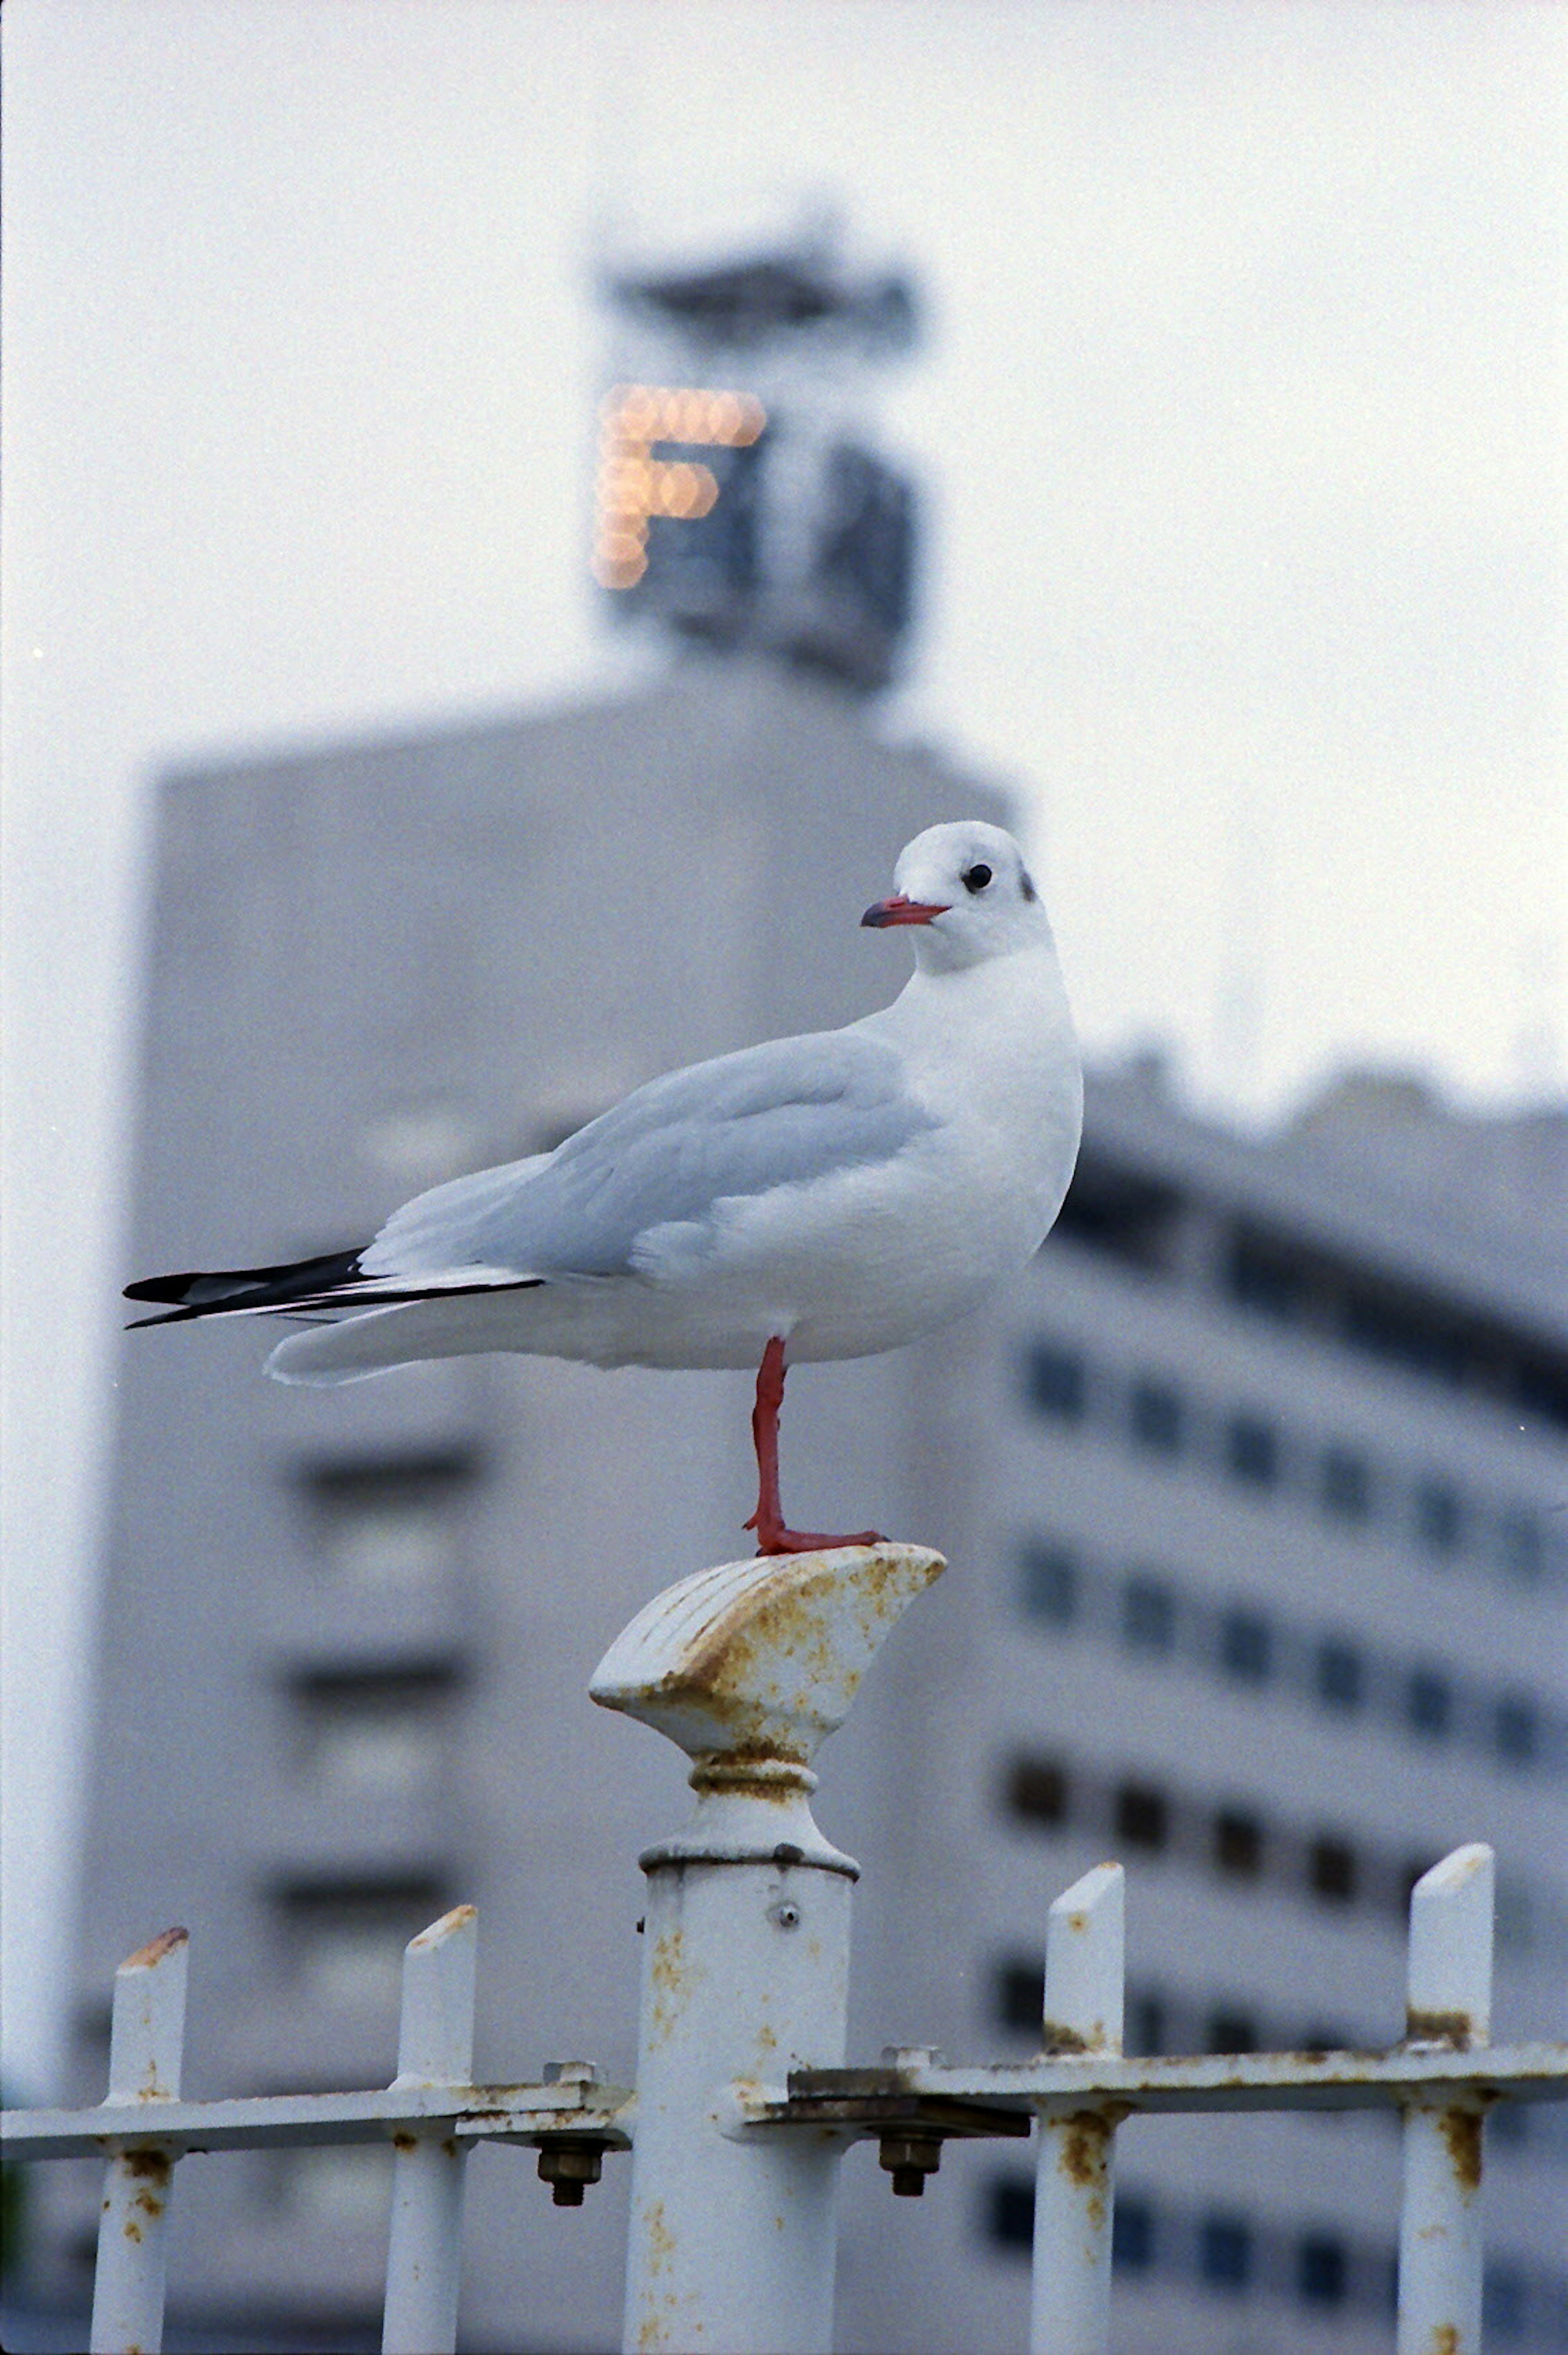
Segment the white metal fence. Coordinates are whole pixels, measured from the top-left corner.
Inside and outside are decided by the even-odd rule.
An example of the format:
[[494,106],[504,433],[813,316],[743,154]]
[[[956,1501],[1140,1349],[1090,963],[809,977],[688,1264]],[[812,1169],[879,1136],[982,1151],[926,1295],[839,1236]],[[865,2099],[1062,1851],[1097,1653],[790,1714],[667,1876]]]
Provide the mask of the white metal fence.
[[115,1975],[108,2098],[94,2109],[8,2114],[3,2145],[18,2160],[101,2156],[106,2160],[91,2329],[93,2355],[160,2347],[169,2212],[178,2159],[193,2151],[391,2141],[395,2153],[383,2343],[389,2355],[434,2355],[455,2347],[464,2160],[485,2138],[531,2144],[558,2202],[579,2203],[610,2153],[630,2151],[633,2174],[624,2342],[629,2349],[813,2355],[830,2347],[838,2164],[852,2140],[874,2137],[895,2194],[920,2195],[952,2137],[1038,2135],[1030,2341],[1035,2355],[1096,2355],[1108,2345],[1115,2132],[1128,2115],[1179,2111],[1396,2108],[1404,2119],[1396,2339],[1400,2355],[1472,2355],[1479,2348],[1482,2265],[1478,2203],[1486,2112],[1499,2103],[1568,2097],[1568,2044],[1489,2044],[1493,1856],[1479,1843],[1457,1849],[1417,1882],[1411,1902],[1405,2041],[1387,2053],[1297,2052],[1132,2060],[1122,2056],[1124,1882],[1119,1864],[1101,1864],[1058,1898],[1048,1914],[1042,2051],[1026,2062],[951,2068],[929,2051],[891,2051],[874,2069],[843,2065],[853,1862],[826,1843],[808,1807],[816,1748],[844,1718],[865,1669],[894,1620],[944,1566],[923,1549],[890,1546],[727,1566],[685,1581],[651,1604],[614,1643],[594,1678],[593,1698],[658,1728],[691,1755],[698,1806],[687,1830],[645,1854],[648,1904],[635,2090],[568,2065],[540,2085],[471,2083],[476,1913],[461,1905],[410,1943],[404,1956],[398,2075],[387,2090],[199,2102],[179,2091],[188,1941],[172,1929],[130,1957]]

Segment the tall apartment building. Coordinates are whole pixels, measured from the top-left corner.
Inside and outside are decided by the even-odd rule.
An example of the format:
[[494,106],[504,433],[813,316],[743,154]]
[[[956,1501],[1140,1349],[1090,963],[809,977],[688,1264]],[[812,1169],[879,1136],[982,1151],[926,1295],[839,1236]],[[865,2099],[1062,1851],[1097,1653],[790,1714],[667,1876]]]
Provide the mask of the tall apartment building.
[[[931,2041],[962,2057],[1025,2055],[1039,2040],[1042,1911],[1051,1895],[1109,1854],[1128,1867],[1129,2049],[1148,2051],[1390,2044],[1403,2033],[1404,1914],[1411,1879],[1464,1838],[1495,1843],[1499,1890],[1495,2033],[1562,2036],[1568,1942],[1568,1114],[1490,1123],[1449,1118],[1408,1088],[1345,1085],[1285,1137],[1248,1142],[1187,1117],[1146,1069],[1091,1079],[1082,1161],[1062,1220],[1014,1298],[923,1355],[912,1373],[926,1465],[912,1527],[941,1530],[955,1566],[885,1664],[899,1711],[883,1822],[896,1896],[867,1891],[858,2049]],[[1123,2350],[1389,2349],[1400,2142],[1389,2118],[1135,2120],[1120,2135],[1115,2346]],[[844,2292],[855,2348],[1021,2345],[1032,2190],[1028,2157],[1001,2145],[950,2145],[929,2214],[854,2210]],[[1540,2109],[1493,2120],[1486,2180],[1488,2347],[1568,2345],[1568,2122]],[[889,2312],[886,2283],[912,2285]]]

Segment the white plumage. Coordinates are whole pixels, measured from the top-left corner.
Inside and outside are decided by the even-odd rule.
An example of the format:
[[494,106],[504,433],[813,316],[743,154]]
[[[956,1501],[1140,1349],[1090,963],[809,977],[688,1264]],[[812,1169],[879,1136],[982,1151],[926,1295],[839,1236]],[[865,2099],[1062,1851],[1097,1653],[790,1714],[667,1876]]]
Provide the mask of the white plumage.
[[[871,1354],[909,1343],[968,1311],[1029,1260],[1055,1220],[1074,1167],[1082,1117],[1082,1072],[1051,931],[1015,841],[999,828],[972,821],[928,828],[899,858],[893,897],[867,910],[863,923],[913,928],[917,970],[891,1006],[840,1030],[770,1042],[655,1080],[548,1154],[442,1185],[400,1209],[360,1252],[296,1266],[156,1279],[130,1290],[177,1316],[353,1309],[345,1320],[292,1335],[272,1352],[268,1371],[290,1383],[338,1383],[415,1359],[492,1349],[655,1367],[736,1367],[795,1362]],[[768,1550],[765,1493],[758,1526]]]

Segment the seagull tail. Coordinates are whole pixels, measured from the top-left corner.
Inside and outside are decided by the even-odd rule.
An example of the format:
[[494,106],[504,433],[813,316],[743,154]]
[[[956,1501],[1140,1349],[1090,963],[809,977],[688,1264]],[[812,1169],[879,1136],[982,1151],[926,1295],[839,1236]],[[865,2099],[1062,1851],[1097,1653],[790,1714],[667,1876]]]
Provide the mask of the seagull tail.
[[274,1379],[287,1384],[325,1387],[358,1380],[411,1362],[490,1350],[506,1344],[491,1323],[475,1314],[474,1292],[495,1295],[539,1290],[539,1280],[514,1281],[507,1285],[469,1286],[466,1293],[437,1293],[408,1302],[373,1308],[334,1323],[313,1326],[283,1340],[271,1353],[264,1369]]
[[[281,1341],[270,1353],[264,1368],[269,1376],[286,1384],[325,1388],[362,1379],[407,1361],[387,1326],[396,1326],[411,1313],[405,1306],[379,1309],[298,1332]],[[407,1352],[411,1358],[420,1355],[417,1346]]]

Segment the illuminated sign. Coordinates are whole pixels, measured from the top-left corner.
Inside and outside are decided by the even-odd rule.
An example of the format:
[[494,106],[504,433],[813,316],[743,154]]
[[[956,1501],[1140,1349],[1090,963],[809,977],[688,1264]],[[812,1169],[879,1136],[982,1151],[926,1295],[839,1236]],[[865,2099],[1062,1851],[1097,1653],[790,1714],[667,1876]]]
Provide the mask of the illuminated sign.
[[744,448],[757,442],[768,421],[762,403],[750,394],[715,389],[656,387],[633,384],[617,387],[603,406],[592,572],[606,590],[635,588],[647,569],[647,530],[652,520],[693,521],[709,514],[719,497],[720,484],[713,470],[697,461],[656,457],[657,446]]

